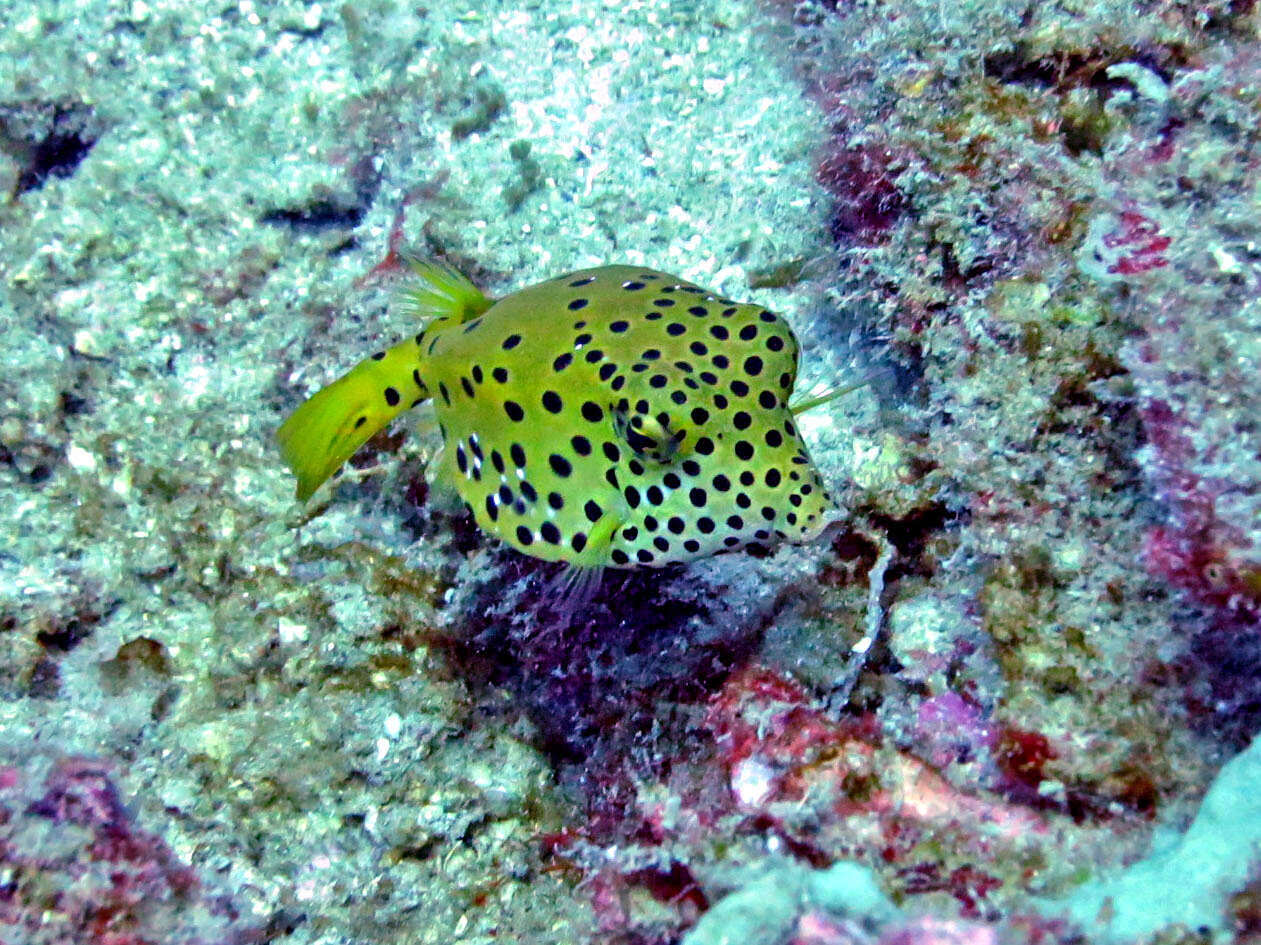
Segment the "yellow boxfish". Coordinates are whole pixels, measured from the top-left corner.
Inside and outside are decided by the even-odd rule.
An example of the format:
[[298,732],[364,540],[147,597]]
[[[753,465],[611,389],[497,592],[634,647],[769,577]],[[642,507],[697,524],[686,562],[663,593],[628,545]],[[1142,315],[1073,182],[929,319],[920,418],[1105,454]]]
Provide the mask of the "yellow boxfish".
[[412,262],[418,281],[404,296],[418,315],[431,319],[418,335],[364,361],[300,406],[277,432],[284,457],[298,478],[297,497],[303,501],[368,439],[404,410],[432,397],[445,447],[435,478],[454,486],[481,528],[529,555],[582,569],[655,567],[751,545],[809,538],[821,529],[832,504],[800,436],[789,401],[797,373],[798,343],[783,318],[757,305],[736,303],[680,278],[638,266],[614,265],[578,271],[518,291],[492,303],[463,275],[443,264]]

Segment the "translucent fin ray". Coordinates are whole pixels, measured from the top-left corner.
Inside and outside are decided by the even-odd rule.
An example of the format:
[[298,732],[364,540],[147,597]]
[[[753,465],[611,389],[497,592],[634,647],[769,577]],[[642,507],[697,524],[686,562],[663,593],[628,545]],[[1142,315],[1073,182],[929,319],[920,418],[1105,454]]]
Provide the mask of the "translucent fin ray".
[[458,323],[466,322],[483,314],[493,303],[464,275],[448,263],[408,257],[406,261],[415,276],[414,280],[401,291],[401,303],[408,312],[422,319],[450,319]]

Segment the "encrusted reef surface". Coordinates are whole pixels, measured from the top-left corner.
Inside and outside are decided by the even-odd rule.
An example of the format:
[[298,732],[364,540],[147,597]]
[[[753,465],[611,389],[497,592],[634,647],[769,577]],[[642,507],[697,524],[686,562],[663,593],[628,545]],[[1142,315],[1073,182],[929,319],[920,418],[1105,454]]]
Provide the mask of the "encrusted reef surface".
[[[0,943],[480,943],[506,940],[631,945],[1256,941],[1261,934],[1261,747],[1248,747],[1261,725],[1261,54],[1254,2],[857,2],[223,3],[0,1],[0,693]],[[785,313],[803,341],[802,386],[865,385],[799,418],[845,515],[818,542],[654,572],[613,572],[576,620],[553,613],[553,568],[495,545],[425,480],[436,442],[421,422],[378,435],[306,510],[296,506],[271,433],[301,398],[374,349],[416,329],[392,302],[406,251],[449,259],[495,295],[569,270],[613,261],[648,264]]]

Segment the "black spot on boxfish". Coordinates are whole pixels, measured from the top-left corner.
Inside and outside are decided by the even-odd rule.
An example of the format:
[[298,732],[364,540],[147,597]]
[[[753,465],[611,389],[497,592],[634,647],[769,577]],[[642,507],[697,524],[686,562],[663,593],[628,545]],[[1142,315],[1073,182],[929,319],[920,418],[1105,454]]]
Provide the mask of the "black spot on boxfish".
[[574,311],[584,308],[589,304],[588,300],[584,298],[576,298],[569,302],[567,306],[569,310]]
[[582,404],[581,410],[582,416],[589,422],[595,423],[603,420],[603,410],[595,403],[591,401],[587,401]]
[[749,324],[740,329],[739,334],[739,339],[747,341],[751,340],[757,336],[758,330],[756,325]]
[[571,540],[571,546],[575,552],[580,552],[585,548],[587,541],[587,536],[583,533],[579,532],[575,534]]
[[521,422],[524,418],[524,412],[521,406],[514,401],[508,399],[504,404],[504,408],[505,412],[510,419],[515,422]]
[[685,333],[686,331],[686,326],[681,323],[674,322],[667,324],[666,328],[667,334],[676,337]]
[[547,499],[549,507],[555,510],[560,510],[564,505],[564,500],[562,495],[556,492],[549,492]]
[[558,454],[550,454],[548,462],[551,468],[558,476],[567,477],[572,473],[572,467],[569,461]]
[[388,405],[391,407],[397,406],[400,402],[401,398],[399,393],[394,387],[386,387],[384,390],[384,397]]
[[585,456],[590,455],[592,448],[590,442],[586,437],[580,435],[576,435],[571,438],[571,444],[576,454],[580,456]]
[[734,452],[739,459],[743,461],[747,461],[751,460],[754,454],[754,448],[752,444],[747,441],[742,440],[737,442],[734,448]]
[[492,370],[492,376],[495,381],[501,384],[507,383],[509,378],[508,371],[502,367],[497,367]]
[[763,363],[760,357],[755,355],[747,358],[744,363],[744,371],[751,376],[755,376],[760,374],[763,368]]
[[531,545],[533,541],[533,535],[529,528],[524,525],[518,525],[516,531],[516,536],[520,544],[527,546]]
[[571,364],[573,359],[572,354],[568,353],[563,353],[554,360],[552,366],[554,371],[558,372],[562,371]]
[[559,394],[552,390],[548,390],[543,393],[541,400],[545,409],[554,414],[560,413],[563,407],[563,404]]
[[505,339],[502,343],[503,350],[510,350],[516,347],[522,340],[520,335],[516,334],[512,334]]
[[544,521],[540,527],[540,533],[542,538],[547,542],[551,544],[559,544],[561,540],[561,534],[557,526],[552,521]]

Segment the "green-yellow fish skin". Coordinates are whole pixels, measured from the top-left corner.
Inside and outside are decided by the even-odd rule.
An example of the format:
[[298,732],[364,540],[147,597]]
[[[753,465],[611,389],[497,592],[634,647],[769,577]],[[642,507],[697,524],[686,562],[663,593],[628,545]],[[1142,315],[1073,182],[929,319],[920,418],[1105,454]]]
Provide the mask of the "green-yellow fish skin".
[[482,529],[529,555],[585,568],[659,567],[746,546],[809,538],[820,530],[832,506],[787,405],[796,379],[798,344],[785,320],[760,306],[732,302],[677,277],[637,266],[614,265],[582,270],[526,288],[490,304],[467,280],[447,267],[419,264],[412,299],[418,311],[438,317],[419,335],[367,360],[301,406],[277,434],[286,459],[299,477],[299,498],[305,498],[363,442],[407,407],[431,396],[446,447],[440,477],[453,484]]

